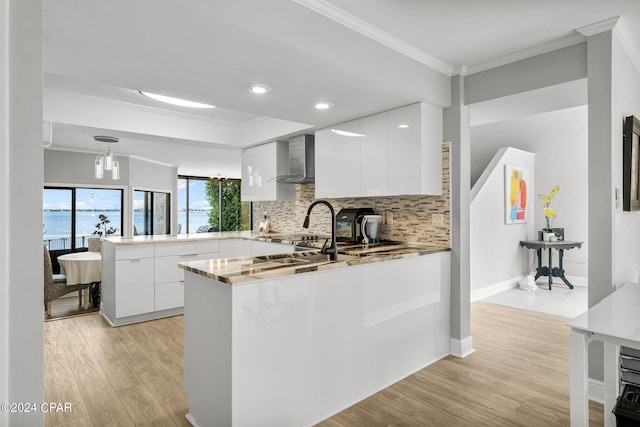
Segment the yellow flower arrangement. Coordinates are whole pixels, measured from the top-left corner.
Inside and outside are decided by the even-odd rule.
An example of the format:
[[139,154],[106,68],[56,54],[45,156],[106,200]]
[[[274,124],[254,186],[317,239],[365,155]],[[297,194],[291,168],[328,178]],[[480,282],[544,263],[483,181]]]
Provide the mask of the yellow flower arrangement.
[[538,197],[543,201],[544,205],[544,211],[546,222],[546,228],[542,231],[549,232],[553,232],[551,225],[552,221],[557,216],[556,211],[549,206],[553,197],[559,192],[559,186],[555,185],[549,192],[548,194],[539,194]]

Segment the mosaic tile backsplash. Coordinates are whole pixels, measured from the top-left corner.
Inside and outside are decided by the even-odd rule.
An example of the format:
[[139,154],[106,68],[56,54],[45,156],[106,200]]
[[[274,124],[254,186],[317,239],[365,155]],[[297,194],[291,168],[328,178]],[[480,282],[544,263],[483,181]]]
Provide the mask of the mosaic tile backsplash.
[[[393,216],[392,222],[381,226],[381,239],[420,242],[450,247],[450,175],[449,144],[443,144],[442,155],[443,159],[443,194],[439,196],[405,196],[357,198],[326,199],[334,208],[336,213],[343,208],[372,207],[376,214]],[[254,229],[257,230],[263,214],[267,213],[272,231],[287,232],[306,232],[302,226],[308,207],[314,201],[315,188],[313,184],[296,185],[296,197],[294,201],[275,201],[253,202]],[[328,209],[324,206],[318,204],[311,213],[309,233],[330,234],[330,217]]]

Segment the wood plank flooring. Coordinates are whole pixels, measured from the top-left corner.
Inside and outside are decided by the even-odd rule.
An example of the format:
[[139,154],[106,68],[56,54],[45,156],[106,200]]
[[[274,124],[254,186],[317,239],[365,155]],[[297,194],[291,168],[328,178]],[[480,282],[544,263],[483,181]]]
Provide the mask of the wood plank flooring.
[[74,296],[66,296],[53,301],[52,300],[51,314],[50,318],[45,316],[45,321],[54,320],[74,316],[98,312],[99,308],[91,306],[87,309],[79,304],[77,293],[73,293]]
[[[408,426],[569,426],[568,332],[566,318],[481,302],[472,303],[472,334],[476,352],[463,360],[450,356],[397,383],[319,424],[324,427],[381,426],[395,427]],[[177,316],[112,329],[97,313],[45,323],[45,395],[48,402],[72,402],[72,413],[49,413],[45,419],[45,426],[190,426],[184,417],[188,410],[188,398],[183,391],[183,316]],[[591,404],[591,426],[603,426],[602,405]]]

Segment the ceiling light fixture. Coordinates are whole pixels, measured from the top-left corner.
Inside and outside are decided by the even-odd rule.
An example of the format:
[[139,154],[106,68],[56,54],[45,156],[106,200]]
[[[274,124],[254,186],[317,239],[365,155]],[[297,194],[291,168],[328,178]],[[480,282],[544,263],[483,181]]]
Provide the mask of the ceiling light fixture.
[[314,105],[314,108],[318,110],[324,110],[332,108],[335,105],[331,102],[325,101],[321,102],[319,102]]
[[195,102],[177,98],[161,95],[156,94],[142,91],[137,91],[142,95],[155,100],[174,105],[186,107],[191,108],[199,108],[203,109],[210,108],[216,108],[216,106],[202,103]]
[[[119,162],[116,158],[114,151],[110,146],[105,154],[96,156],[94,165],[95,179],[102,179],[104,176],[104,171],[106,170],[111,171],[113,180],[120,180]],[[119,142],[119,139],[115,137],[105,136],[94,136],[94,140],[100,142],[112,144]]]
[[407,124],[401,124],[397,126],[397,128],[402,129],[408,128],[411,127]]
[[242,87],[249,92],[255,94],[263,94],[271,92],[271,87],[267,85],[261,84],[248,84]]

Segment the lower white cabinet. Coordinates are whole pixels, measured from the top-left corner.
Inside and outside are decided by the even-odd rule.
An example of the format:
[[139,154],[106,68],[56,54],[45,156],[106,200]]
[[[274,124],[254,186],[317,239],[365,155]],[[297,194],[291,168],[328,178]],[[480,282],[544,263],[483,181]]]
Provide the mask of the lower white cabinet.
[[170,309],[184,306],[184,280],[175,282],[159,283],[155,284],[155,310],[157,311]]
[[137,259],[127,259],[115,261],[115,281],[116,285],[115,300],[115,314],[117,318],[143,314],[155,311],[154,292],[154,258],[139,258]]
[[180,313],[184,305],[184,270],[178,267],[178,263],[191,261],[293,252],[294,245],[238,239],[209,239],[187,240],[179,242],[120,244],[113,244],[108,241],[104,241],[102,253],[103,258],[101,314],[112,324],[116,326]]
[[[178,262],[184,262],[219,258],[219,252],[207,252],[203,253],[197,253],[180,255],[160,256],[155,256],[155,311],[165,310],[184,306],[184,270],[178,267]],[[184,252],[188,247],[181,250]]]

